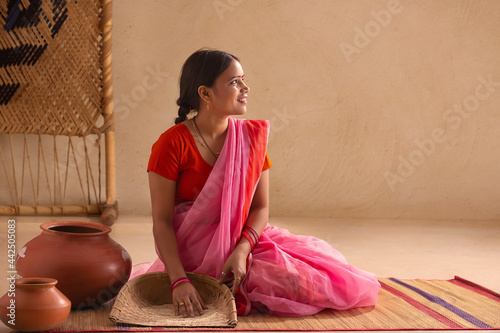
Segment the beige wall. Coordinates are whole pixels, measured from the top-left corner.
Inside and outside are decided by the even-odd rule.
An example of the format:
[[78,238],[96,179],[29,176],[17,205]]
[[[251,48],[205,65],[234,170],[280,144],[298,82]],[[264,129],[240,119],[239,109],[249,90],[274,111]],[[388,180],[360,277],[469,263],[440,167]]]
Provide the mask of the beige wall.
[[368,0],[344,1],[239,0],[155,1],[114,0],[114,44],[113,49],[116,122],[118,200],[122,214],[149,214],[150,208],[146,169],[151,145],[162,132],[172,125],[176,115],[177,81],[182,62],[195,50],[202,47],[220,48],[240,56],[251,90],[247,118],[271,120],[272,127],[269,154],[274,164],[271,170],[271,215],[388,218],[500,219],[500,1]]

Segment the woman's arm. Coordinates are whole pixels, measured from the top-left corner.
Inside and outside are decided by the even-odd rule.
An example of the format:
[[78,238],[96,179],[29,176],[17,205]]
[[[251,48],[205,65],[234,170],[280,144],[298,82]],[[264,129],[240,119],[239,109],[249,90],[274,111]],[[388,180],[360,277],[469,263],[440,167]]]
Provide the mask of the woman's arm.
[[[269,170],[263,171],[255,192],[253,200],[251,204],[249,215],[247,220],[246,225],[252,227],[260,236],[268,223],[269,217]],[[237,247],[241,247],[245,249],[246,256],[250,255],[251,248],[250,244],[246,238],[242,236],[242,239],[239,243]]]
[[[175,234],[173,226],[173,221],[175,198],[176,182],[168,179],[153,172],[148,172],[152,207],[153,229],[153,233],[160,257],[172,282],[178,279],[186,276],[185,271],[180,258]],[[195,288],[189,283],[180,283],[173,291],[173,301],[176,315],[180,312],[184,315],[194,316],[193,305],[201,315],[203,308],[206,308]],[[178,306],[176,305],[184,303],[184,305]]]
[[[246,224],[255,230],[260,236],[268,223],[269,215],[269,170],[264,170],[262,173],[253,198]],[[250,242],[243,236],[238,244],[226,261],[223,269],[223,273],[226,273],[232,272],[235,279],[231,289],[234,295],[246,274],[246,259],[252,250]],[[225,279],[225,274],[223,274],[219,280],[221,284]]]

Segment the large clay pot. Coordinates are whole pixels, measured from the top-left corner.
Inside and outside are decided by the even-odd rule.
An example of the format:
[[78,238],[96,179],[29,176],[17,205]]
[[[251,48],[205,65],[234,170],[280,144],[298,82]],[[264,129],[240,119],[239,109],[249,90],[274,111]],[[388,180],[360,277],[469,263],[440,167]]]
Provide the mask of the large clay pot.
[[11,286],[9,290],[0,300],[0,318],[5,325],[17,331],[33,332],[34,331],[44,331],[54,328],[64,322],[70,313],[71,307],[71,301],[55,287],[57,280],[49,278],[22,278],[11,282]]
[[105,225],[89,222],[71,222],[49,222],[41,225],[42,233],[27,243],[18,253],[16,268],[18,274],[22,277],[40,276],[53,278],[59,280],[58,289],[70,299],[74,308],[95,307],[113,298],[128,279],[130,275],[132,264],[130,256],[123,247],[109,237],[111,228]]

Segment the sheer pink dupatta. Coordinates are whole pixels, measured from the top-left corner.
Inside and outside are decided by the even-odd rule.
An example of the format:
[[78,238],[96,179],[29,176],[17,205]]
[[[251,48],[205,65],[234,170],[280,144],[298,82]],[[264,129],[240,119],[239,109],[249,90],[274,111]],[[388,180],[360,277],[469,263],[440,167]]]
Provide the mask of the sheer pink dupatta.
[[[372,306],[376,303],[380,286],[375,275],[349,265],[343,255],[324,241],[310,236],[294,235],[283,229],[267,226],[248,259],[248,270],[236,296],[238,315],[257,310],[277,315],[298,316],[314,314],[326,308],[342,310],[355,307]],[[185,270],[205,274],[219,279],[225,261],[240,239],[242,229],[249,213],[250,205],[258,183],[266,154],[269,123],[265,121],[238,120],[230,118],[228,132],[223,150],[198,198],[193,202],[186,202],[176,206],[174,214],[174,224],[180,256]],[[132,278],[142,273],[166,270],[163,264],[159,258],[154,262],[135,266]]]
[[[195,201],[182,203],[175,207],[174,218],[174,229],[176,233],[180,257],[186,271],[204,274],[219,278],[225,261],[237,244],[241,236],[241,232],[260,176],[265,157],[269,127],[269,121],[252,121],[229,118],[228,131],[223,149],[206,183]],[[166,270],[159,257],[155,262],[135,265],[131,278],[144,273]]]

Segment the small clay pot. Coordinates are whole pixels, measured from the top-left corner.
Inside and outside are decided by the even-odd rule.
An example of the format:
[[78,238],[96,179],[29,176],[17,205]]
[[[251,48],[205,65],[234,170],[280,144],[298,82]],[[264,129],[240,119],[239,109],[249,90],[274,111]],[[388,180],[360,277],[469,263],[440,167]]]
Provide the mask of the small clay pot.
[[0,318],[5,325],[17,331],[31,332],[36,331],[45,331],[56,327],[65,321],[69,314],[71,309],[71,303],[67,297],[56,288],[57,280],[49,278],[42,278],[34,277],[15,280],[15,287],[11,284],[9,291],[0,299]]
[[59,280],[58,289],[69,298],[74,308],[81,308],[96,307],[116,296],[120,289],[127,281],[130,275],[132,264],[130,256],[122,246],[110,238],[111,227],[96,223],[73,221],[46,222],[40,226],[42,230],[41,234],[27,243],[19,252],[16,265],[17,273],[22,277],[41,276],[53,278]]

